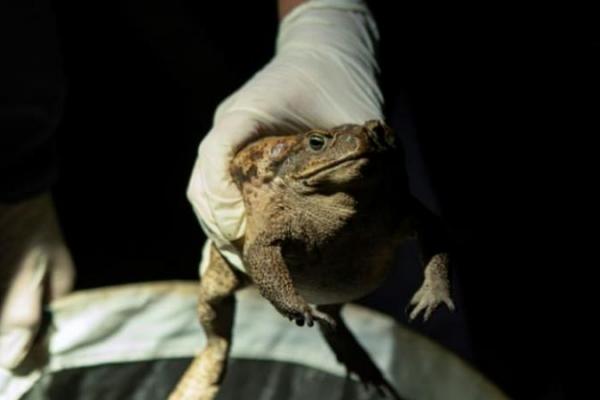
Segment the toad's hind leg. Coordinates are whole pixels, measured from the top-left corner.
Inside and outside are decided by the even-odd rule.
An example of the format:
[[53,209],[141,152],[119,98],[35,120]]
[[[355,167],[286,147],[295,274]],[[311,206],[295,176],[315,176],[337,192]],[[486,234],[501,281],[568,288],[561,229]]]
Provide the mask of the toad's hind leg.
[[329,346],[334,353],[338,361],[346,367],[348,375],[352,374],[356,374],[366,387],[374,387],[381,397],[387,397],[396,400],[402,399],[396,390],[385,378],[380,370],[367,352],[361,345],[351,332],[342,318],[341,313],[342,305],[333,305],[319,305],[318,309],[332,317],[335,321],[335,325],[319,323],[320,330]]
[[234,292],[244,285],[243,278],[235,271],[228,264],[213,246],[211,248],[209,265],[200,282],[198,313],[199,318],[207,338],[206,346],[194,359],[170,396],[168,400],[214,400],[225,372],[229,351],[234,319],[235,305],[235,299]]

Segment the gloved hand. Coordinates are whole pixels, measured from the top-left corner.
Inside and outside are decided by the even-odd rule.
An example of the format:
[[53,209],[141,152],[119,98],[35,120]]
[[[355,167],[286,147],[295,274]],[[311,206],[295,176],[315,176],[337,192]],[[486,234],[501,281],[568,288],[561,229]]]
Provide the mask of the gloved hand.
[[363,1],[355,0],[313,0],[298,6],[280,22],[275,57],[242,87],[223,102],[216,110],[213,127],[201,143],[187,193],[204,231],[230,263],[243,270],[239,255],[231,243],[244,235],[245,219],[243,201],[229,174],[230,161],[241,147],[261,136],[302,132],[312,128],[328,129],[343,123],[363,123],[367,120],[382,119],[381,105],[383,100],[375,78],[378,68],[374,55],[375,45],[378,38],[374,20]]
[[72,259],[62,237],[50,196],[46,194],[14,204],[0,204],[0,367],[10,369],[15,368],[23,360],[32,344],[39,328],[44,304],[70,291],[74,280],[74,271]]

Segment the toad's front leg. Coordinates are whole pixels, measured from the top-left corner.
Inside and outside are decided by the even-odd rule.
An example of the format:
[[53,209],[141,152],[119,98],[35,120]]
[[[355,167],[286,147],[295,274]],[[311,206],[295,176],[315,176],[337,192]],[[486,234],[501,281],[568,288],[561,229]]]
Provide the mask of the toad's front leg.
[[415,319],[421,311],[424,311],[424,319],[427,320],[436,308],[443,303],[452,311],[456,308],[450,296],[450,286],[448,276],[448,269],[449,259],[447,251],[448,241],[439,219],[415,199],[413,203],[417,223],[416,227],[421,255],[425,264],[423,283],[411,300],[410,305],[414,307],[410,314],[410,320]]
[[294,321],[300,326],[304,325],[313,326],[315,319],[334,326],[335,322],[330,316],[311,307],[302,297],[295,288],[277,240],[272,240],[266,235],[259,235],[254,241],[247,246],[244,257],[248,274],[257,285],[262,296],[269,300],[280,313]]

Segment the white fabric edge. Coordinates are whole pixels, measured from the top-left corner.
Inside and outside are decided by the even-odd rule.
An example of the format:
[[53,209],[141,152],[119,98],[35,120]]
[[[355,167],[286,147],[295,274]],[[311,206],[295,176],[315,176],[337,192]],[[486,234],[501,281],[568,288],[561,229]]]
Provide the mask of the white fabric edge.
[[[171,282],[149,283],[91,290],[75,293],[56,302],[52,306],[55,317],[56,330],[49,340],[52,360],[43,372],[55,372],[64,369],[103,364],[187,357],[191,357],[204,346],[205,338],[197,322],[195,311],[197,282]],[[476,398],[477,393],[486,393],[486,399],[507,399],[504,395],[481,375],[457,357],[431,341],[400,326],[388,317],[356,305],[350,305],[344,309],[344,316],[349,326],[384,373],[404,396],[413,397],[422,390],[424,383],[432,387],[428,399]],[[299,328],[278,314],[268,302],[260,297],[255,289],[250,288],[237,293],[238,303],[231,356],[235,358],[283,361],[307,366],[339,376],[345,376],[345,369],[339,364],[320,336],[317,328]],[[26,376],[18,377],[0,369],[0,400],[17,400],[42,377],[42,370],[36,370]],[[452,381],[435,385],[415,378],[414,371],[426,378],[428,373],[443,365]],[[464,398],[464,384],[472,387],[473,396]],[[136,338],[135,344],[126,339],[131,336]],[[146,340],[139,340],[139,334],[146,335]],[[414,361],[407,366],[406,359]]]

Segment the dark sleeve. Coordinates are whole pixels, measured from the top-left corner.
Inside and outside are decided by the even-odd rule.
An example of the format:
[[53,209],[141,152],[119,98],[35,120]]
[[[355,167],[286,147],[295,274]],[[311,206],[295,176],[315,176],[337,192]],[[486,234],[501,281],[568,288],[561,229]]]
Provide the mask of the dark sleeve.
[[55,131],[61,114],[66,86],[62,72],[55,18],[51,8],[50,0],[1,0],[0,5],[0,202],[9,202],[18,201],[50,189],[57,177],[57,159],[55,145]]

